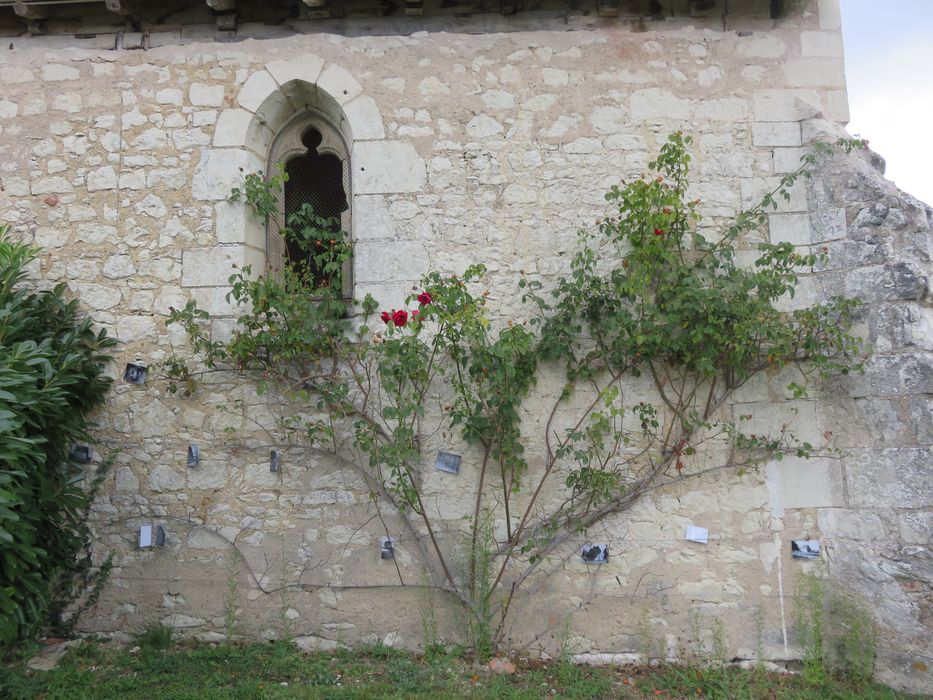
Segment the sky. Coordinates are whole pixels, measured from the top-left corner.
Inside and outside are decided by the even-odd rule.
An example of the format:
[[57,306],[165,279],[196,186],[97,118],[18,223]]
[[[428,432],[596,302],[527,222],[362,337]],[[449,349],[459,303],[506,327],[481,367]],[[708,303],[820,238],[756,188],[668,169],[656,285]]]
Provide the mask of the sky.
[[933,0],[841,0],[846,70],[851,119],[848,128],[850,133],[869,139],[871,148],[887,160],[886,176],[903,190],[933,206],[933,67]]

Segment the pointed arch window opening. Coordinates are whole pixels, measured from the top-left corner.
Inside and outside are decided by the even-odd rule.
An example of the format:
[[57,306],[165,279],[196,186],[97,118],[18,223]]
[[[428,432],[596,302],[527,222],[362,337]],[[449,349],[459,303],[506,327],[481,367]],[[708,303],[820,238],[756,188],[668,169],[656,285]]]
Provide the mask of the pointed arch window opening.
[[[313,287],[324,287],[339,283],[344,299],[352,296],[352,263],[348,260],[343,264],[338,280],[317,266],[311,253],[295,242],[289,233],[289,223],[307,204],[319,219],[328,220],[321,228],[333,232],[351,232],[350,209],[351,196],[349,150],[339,132],[323,114],[311,110],[296,115],[285,124],[276,138],[270,152],[270,170],[281,165],[289,176],[282,191],[278,192],[278,214],[269,221],[267,228],[267,272],[280,276],[287,265],[307,273]],[[320,245],[327,246],[329,241],[326,235]]]

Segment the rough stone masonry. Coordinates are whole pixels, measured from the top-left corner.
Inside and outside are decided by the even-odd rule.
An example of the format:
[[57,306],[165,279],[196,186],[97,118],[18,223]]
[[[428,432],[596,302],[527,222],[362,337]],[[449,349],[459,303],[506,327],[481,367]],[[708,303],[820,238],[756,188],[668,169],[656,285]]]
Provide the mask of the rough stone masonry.
[[[167,24],[141,34],[107,31],[4,37],[0,54],[0,221],[45,250],[35,273],[47,286],[64,280],[95,321],[120,339],[115,377],[129,361],[154,368],[186,340],[166,323],[168,311],[193,299],[215,315],[214,338],[229,334],[233,314],[225,298],[231,265],[265,265],[265,231],[228,193],[249,172],[268,169],[268,150],[279,129],[308,103],[326,109],[350,144],[354,293],[397,305],[426,271],[460,272],[471,262],[485,262],[493,308],[501,318],[520,317],[515,274],[519,269],[551,280],[565,269],[577,228],[603,216],[608,186],[640,175],[669,132],[681,129],[695,136],[693,187],[708,223],[724,223],[794,168],[813,138],[835,139],[848,119],[837,0],[802,0],[771,20],[767,2],[747,1],[725,13],[671,13],[663,18],[605,18],[585,9],[504,17],[479,15],[381,23],[368,19],[243,26],[216,42],[213,26]],[[833,158],[769,217],[769,240],[830,249],[830,264],[805,280],[787,309],[841,292],[866,302],[859,331],[873,347],[865,373],[832,383],[807,401],[791,397],[787,371],[744,387],[733,411],[752,414],[762,431],[787,423],[804,440],[832,434],[842,459],[785,460],[741,476],[723,473],[653,494],[623,516],[607,521],[599,537],[612,544],[610,562],[594,570],[570,556],[517,601],[508,644],[554,654],[560,646],[584,661],[682,655],[697,622],[707,638],[721,620],[729,658],[797,659],[794,586],[798,573],[825,566],[834,583],[869,607],[879,631],[878,670],[881,680],[915,691],[931,691],[933,627],[933,313],[930,298],[931,210],[883,179],[881,158],[865,152]],[[427,585],[415,543],[398,541],[395,565],[379,559],[380,522],[374,521],[367,488],[347,466],[292,450],[272,474],[264,425],[273,409],[251,384],[226,376],[208,383],[191,399],[173,396],[154,370],[144,385],[116,381],[108,409],[99,415],[103,449],[120,449],[113,473],[92,511],[100,558],[115,551],[115,568],[98,605],[83,622],[84,630],[123,636],[156,619],[203,640],[224,638],[224,590],[234,582],[239,633],[255,637],[279,636],[282,618],[306,648],[370,642],[417,647],[429,609],[443,639],[456,639],[460,624],[450,600]],[[459,476],[424,469],[425,491],[454,532],[464,512],[460,491],[477,470],[467,450]],[[791,539],[819,539],[824,550],[818,563],[791,559]],[[141,525],[163,525],[165,547],[137,548]],[[707,546],[683,541],[689,522],[711,529]],[[201,447],[198,469],[185,467],[189,444]],[[751,258],[757,239],[741,243]],[[544,380],[542,394],[560,389]]]

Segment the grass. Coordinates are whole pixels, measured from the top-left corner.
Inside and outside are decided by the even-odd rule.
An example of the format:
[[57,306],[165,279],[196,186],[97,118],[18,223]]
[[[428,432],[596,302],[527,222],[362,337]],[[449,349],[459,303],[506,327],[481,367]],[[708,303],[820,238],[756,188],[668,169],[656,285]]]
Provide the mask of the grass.
[[302,654],[286,642],[243,645],[191,645],[180,643],[164,650],[150,645],[132,653],[127,648],[90,642],[70,651],[56,670],[48,672],[27,672],[23,657],[0,666],[0,697],[10,700],[87,700],[130,699],[159,700],[316,699],[393,700],[458,698],[532,700],[543,698],[713,698],[732,699],[782,698],[806,700],[893,700],[911,697],[871,683],[848,684],[835,678],[815,687],[800,677],[716,667],[592,668],[561,662],[520,661],[515,675],[496,675],[474,665],[468,658],[435,652],[425,658],[384,647],[332,653]]
[[142,630],[133,637],[137,645],[144,649],[155,650],[159,650],[166,649],[172,646],[174,635],[174,629],[170,626],[166,626],[157,621],[146,624]]

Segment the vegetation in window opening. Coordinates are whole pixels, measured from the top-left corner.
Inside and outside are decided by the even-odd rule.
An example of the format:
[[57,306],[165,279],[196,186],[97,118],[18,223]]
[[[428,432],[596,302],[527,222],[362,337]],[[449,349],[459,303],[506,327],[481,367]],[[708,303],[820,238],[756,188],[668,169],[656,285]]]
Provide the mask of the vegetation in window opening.
[[[325,290],[341,298],[343,294],[343,276],[346,264],[351,258],[352,248],[349,234],[341,229],[339,217],[324,217],[317,214],[311,204],[306,202],[285,218],[285,226],[278,231],[285,240],[288,261],[285,266],[286,286],[293,289],[315,290],[315,296],[326,296]],[[279,214],[278,194],[289,180],[289,174],[281,162],[271,174],[264,175],[262,171],[246,174],[242,188],[238,187],[233,188],[228,198],[229,202],[244,201],[258,218],[267,224]],[[251,271],[245,270],[247,277]]]
[[[649,491],[721,470],[742,471],[789,453],[802,457],[833,454],[832,445],[802,442],[785,428],[766,435],[743,428],[750,416],[733,417],[727,407],[735,391],[758,373],[795,363],[805,379],[790,385],[795,396],[804,396],[813,378],[859,370],[862,348],[850,329],[859,302],[841,297],[789,313],[777,310],[776,301],[793,293],[800,275],[825,259],[825,252],[799,253],[789,243],[761,244],[753,267],[740,267],[735,260],[738,239],[767,223],[767,214],[829,146],[820,145],[760,203],[711,238],[700,233],[698,200],[687,200],[690,137],[674,133],[650,165],[657,175],[612,188],[605,196],[612,212],[591,229],[580,230],[569,273],[554,283],[524,275],[516,283],[529,314],[527,319],[491,319],[482,285],[486,269],[477,263],[458,275],[433,270],[401,309],[383,308],[370,295],[361,301],[358,322],[332,315],[284,282],[233,274],[231,298],[243,306],[238,329],[228,343],[209,340],[205,313],[192,304],[171,314],[189,333],[197,359],[209,368],[238,370],[297,402],[273,429],[279,441],[293,440],[340,457],[363,474],[380,509],[389,503],[406,516],[402,539],[413,543],[435,584],[458,597],[474,631],[473,647],[483,656],[504,640],[514,597],[537,569],[578,554],[583,532],[609,515],[623,512]],[[439,435],[459,435],[478,476],[469,486],[470,514],[459,540],[424,507],[421,472],[429,468]],[[522,419],[541,373],[566,377],[563,390],[546,409],[543,432],[533,435]],[[191,390],[197,378],[176,358],[171,373]],[[631,377],[642,377],[653,385],[653,395],[631,392]],[[863,143],[845,139],[836,144],[847,151]],[[544,446],[532,456],[529,445]]]

